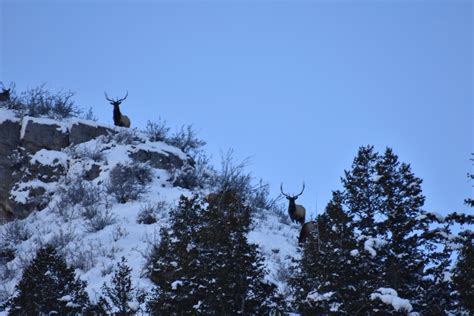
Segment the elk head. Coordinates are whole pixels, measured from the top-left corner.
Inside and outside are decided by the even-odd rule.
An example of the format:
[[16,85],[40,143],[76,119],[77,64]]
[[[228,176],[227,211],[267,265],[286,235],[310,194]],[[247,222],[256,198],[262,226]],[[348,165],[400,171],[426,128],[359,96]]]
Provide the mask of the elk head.
[[306,211],[304,207],[301,205],[297,205],[295,202],[300,195],[304,192],[305,187],[305,183],[303,181],[303,186],[301,192],[295,195],[290,195],[284,192],[283,189],[283,184],[281,184],[280,188],[282,195],[286,197],[289,201],[288,212],[290,217],[292,221],[298,222],[302,225],[304,224]]
[[0,94],[0,102],[9,101],[10,99],[11,88],[7,88],[9,89],[2,88],[2,92]]
[[106,99],[106,100],[110,102],[110,104],[114,106],[113,115],[114,124],[117,126],[126,127],[130,127],[130,122],[129,118],[121,113],[120,108],[121,103],[128,97],[128,90],[124,98],[120,99],[113,99],[109,98],[106,92],[104,92]]

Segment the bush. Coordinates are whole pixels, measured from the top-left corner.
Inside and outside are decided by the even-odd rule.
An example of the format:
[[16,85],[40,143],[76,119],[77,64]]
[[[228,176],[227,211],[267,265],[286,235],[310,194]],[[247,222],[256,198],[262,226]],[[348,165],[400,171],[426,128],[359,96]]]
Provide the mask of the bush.
[[9,103],[9,108],[21,113],[21,114],[36,117],[47,117],[57,119],[72,117],[77,116],[83,112],[74,104],[72,98],[75,94],[70,91],[60,91],[56,93],[52,93],[46,89],[44,84],[38,87],[29,89],[23,92],[19,97],[13,96]]
[[100,187],[91,182],[85,180],[78,176],[65,178],[64,185],[59,186],[58,193],[60,198],[54,207],[54,211],[66,221],[73,219],[78,215],[80,215],[87,219],[91,219],[99,212],[99,208],[103,207],[104,193]]
[[92,217],[86,221],[86,227],[87,231],[91,233],[99,231],[103,229],[108,226],[116,223],[116,218],[109,208],[105,208],[105,210],[97,209],[97,213]]
[[2,242],[2,244],[11,246],[15,246],[24,241],[28,240],[31,236],[31,234],[27,228],[25,222],[21,220],[15,220],[2,226],[2,229],[0,234]]
[[145,132],[149,137],[151,141],[167,141],[170,128],[166,125],[166,121],[165,121],[160,118],[159,117],[158,122],[147,121],[146,129]]
[[112,136],[112,138],[117,144],[128,145],[136,144],[144,142],[141,136],[134,129],[120,128],[117,133]]
[[140,196],[148,191],[148,186],[152,181],[152,169],[147,164],[143,164],[132,162],[131,164],[125,165],[118,163],[110,172],[109,181],[106,186],[107,193],[111,194],[119,203],[125,203],[129,201],[137,200]]
[[161,201],[155,204],[148,204],[142,205],[137,217],[137,223],[141,224],[145,224],[147,225],[156,223],[158,220],[158,212],[165,209],[169,207],[167,203],[165,201]]
[[196,156],[200,152],[202,148],[206,143],[206,142],[198,138],[197,137],[197,132],[193,129],[192,125],[186,125],[188,126],[183,126],[168,139],[169,144],[176,147],[180,149],[185,153],[189,154],[192,156]]
[[212,177],[215,173],[215,171],[212,167],[209,162],[209,158],[202,154],[200,154],[196,157],[194,166],[188,165],[180,169],[176,169],[172,171],[173,185],[177,186],[191,190],[198,188],[202,189],[207,188],[211,186],[211,181]]

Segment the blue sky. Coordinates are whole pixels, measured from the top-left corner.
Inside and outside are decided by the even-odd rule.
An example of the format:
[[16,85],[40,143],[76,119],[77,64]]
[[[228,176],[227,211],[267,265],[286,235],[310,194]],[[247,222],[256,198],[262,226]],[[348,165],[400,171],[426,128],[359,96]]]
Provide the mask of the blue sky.
[[276,195],[282,180],[289,191],[298,191],[302,181],[306,181],[306,191],[299,201],[313,212],[317,201],[319,210],[326,205],[332,190],[340,188],[340,178],[350,166],[359,146],[374,144],[379,151],[391,146],[402,161],[410,163],[415,174],[422,178],[427,210],[442,212],[460,210],[473,212],[463,205],[464,198],[472,195],[472,188],[465,175],[472,170],[469,158],[473,148],[473,5],[471,1],[344,1],[196,1],[161,2],[141,1],[19,1],[1,0],[0,81],[15,82],[19,90],[45,83],[53,90],[64,88],[75,91],[78,105],[92,108],[101,122],[112,124],[112,108],[103,98],[104,89],[111,95],[120,96],[128,90],[129,96],[121,110],[131,118],[133,127],[144,128],[147,120],[161,117],[174,127],[192,123],[208,143],[207,148],[217,164],[221,152],[234,147],[238,160],[251,156],[250,172],[271,183],[272,193]]

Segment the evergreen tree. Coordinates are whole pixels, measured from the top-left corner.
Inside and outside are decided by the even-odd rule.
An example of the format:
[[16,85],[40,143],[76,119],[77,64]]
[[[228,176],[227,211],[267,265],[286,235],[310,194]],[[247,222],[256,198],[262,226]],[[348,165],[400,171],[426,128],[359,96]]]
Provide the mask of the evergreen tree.
[[89,301],[87,293],[85,292],[86,282],[76,278],[73,269],[69,268],[66,263],[64,258],[58,254],[53,246],[49,245],[39,249],[35,257],[28,267],[24,270],[22,278],[16,286],[16,290],[17,294],[12,298],[10,305],[9,315],[30,315],[56,313],[60,315],[79,313],[87,308]]
[[388,147],[376,166],[377,172],[380,177],[378,182],[380,190],[380,213],[381,217],[378,234],[383,237],[385,242],[381,251],[384,256],[382,280],[382,286],[395,289],[401,297],[409,299],[412,303],[421,302],[422,298],[419,288],[422,283],[423,272],[425,265],[425,260],[422,248],[425,242],[420,236],[426,229],[426,222],[419,220],[425,213],[422,209],[425,199],[421,192],[421,184],[422,180],[414,176],[409,165],[398,161],[398,157]]
[[160,232],[161,241],[159,245],[154,248],[150,261],[150,278],[156,285],[152,297],[147,304],[149,311],[160,315],[191,314],[199,305],[201,289],[203,285],[198,276],[202,272],[200,269],[207,270],[200,263],[198,250],[198,231],[202,221],[203,204],[196,196],[189,198],[182,196],[178,207],[170,213],[171,228],[162,228]]
[[[133,308],[136,303],[136,292],[132,285],[131,274],[131,268],[127,264],[126,260],[123,256],[121,260],[117,265],[117,268],[111,282],[111,286],[109,286],[104,283],[103,288],[103,295],[110,300],[114,308],[115,306],[114,314],[119,315],[131,315],[137,312],[137,308]],[[104,298],[102,296],[102,303],[101,300],[99,306],[109,307],[103,301]]]
[[[193,314],[200,313],[224,315],[266,313],[274,307],[275,286],[264,281],[263,259],[255,246],[248,243],[246,236],[251,222],[250,211],[234,193],[221,192],[222,196],[211,199],[206,208],[197,197],[190,199],[182,197],[179,208],[171,214],[171,230],[162,230],[160,246],[156,247],[152,263],[152,279],[157,285],[153,297],[148,303],[149,311],[161,315]],[[183,223],[188,224],[184,228]]]
[[293,293],[296,299],[296,308],[305,315],[333,314],[354,314],[361,310],[362,303],[357,289],[363,287],[363,279],[359,278],[358,266],[360,262],[356,239],[352,230],[353,223],[352,219],[342,208],[343,197],[341,192],[336,191],[323,214],[317,217],[318,230],[311,235],[301,248],[301,259],[298,263],[294,276],[290,282],[294,291]]
[[[424,201],[420,186],[422,180],[414,176],[409,165],[400,162],[391,149],[387,149],[383,155],[376,153],[372,145],[359,148],[351,168],[342,179],[343,190],[334,194],[325,212],[318,219],[320,242],[316,248],[314,239],[305,244],[302,250],[301,271],[297,278],[296,288],[301,281],[301,288],[295,292],[300,309],[306,313],[329,313],[338,306],[338,311],[350,314],[398,314],[392,307],[378,300],[371,299],[373,293],[382,288],[395,292],[402,298],[410,300],[414,307],[419,309],[423,299],[423,273],[426,263],[423,251],[427,243],[421,236],[428,225],[426,221],[421,220],[425,214],[422,208]],[[308,291],[313,291],[311,296],[313,300],[308,300]]]
[[474,246],[473,242],[474,240],[471,235],[464,243],[456,265],[454,279],[454,285],[459,297],[459,302],[461,306],[466,312],[470,313],[474,313]]

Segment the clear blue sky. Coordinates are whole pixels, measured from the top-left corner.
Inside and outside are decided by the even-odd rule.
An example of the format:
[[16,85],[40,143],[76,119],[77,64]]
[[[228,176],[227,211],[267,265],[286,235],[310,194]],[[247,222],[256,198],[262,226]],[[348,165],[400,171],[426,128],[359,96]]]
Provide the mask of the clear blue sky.
[[472,170],[469,158],[473,148],[473,7],[472,1],[353,1],[237,1],[228,2],[206,1],[153,2],[149,1],[1,1],[0,81],[16,83],[19,90],[45,83],[53,90],[62,88],[75,90],[77,105],[93,108],[100,121],[112,124],[112,108],[103,98],[103,90],[120,97],[127,89],[130,95],[121,110],[131,118],[133,126],[143,128],[149,119],[165,118],[171,126],[192,123],[208,143],[208,150],[218,162],[219,152],[234,147],[238,158],[252,157],[251,172],[270,183],[275,195],[282,180],[290,191],[298,191],[302,180],[306,181],[306,193],[299,201],[313,212],[317,197],[320,210],[324,207],[332,191],[339,188],[343,170],[349,168],[359,146],[373,143],[380,152],[387,146],[392,147],[402,160],[411,164],[415,174],[424,180],[423,186],[428,210],[442,212],[458,210],[473,212],[463,205],[463,199],[473,194],[465,175]]

